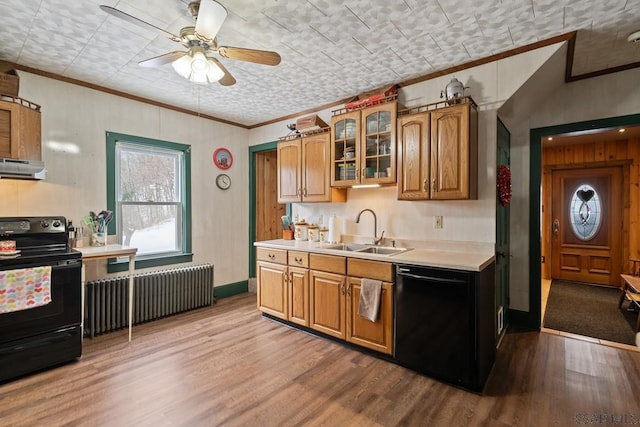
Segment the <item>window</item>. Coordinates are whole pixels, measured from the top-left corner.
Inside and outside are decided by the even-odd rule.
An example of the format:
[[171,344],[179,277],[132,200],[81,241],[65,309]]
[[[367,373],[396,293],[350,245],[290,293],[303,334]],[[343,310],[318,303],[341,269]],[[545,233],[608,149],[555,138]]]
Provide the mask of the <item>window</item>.
[[594,187],[588,184],[582,184],[575,189],[570,203],[569,210],[570,221],[573,232],[578,238],[584,241],[590,240],[596,235],[600,228],[601,222],[601,205],[600,198]]
[[[114,219],[109,225],[109,234],[117,234],[117,241],[121,244],[138,248],[135,267],[140,268],[191,261],[190,188],[189,182],[190,172],[190,147],[187,145],[107,132],[107,155],[108,207],[114,214]],[[110,264],[109,271],[125,270],[126,263],[120,263],[116,260]]]

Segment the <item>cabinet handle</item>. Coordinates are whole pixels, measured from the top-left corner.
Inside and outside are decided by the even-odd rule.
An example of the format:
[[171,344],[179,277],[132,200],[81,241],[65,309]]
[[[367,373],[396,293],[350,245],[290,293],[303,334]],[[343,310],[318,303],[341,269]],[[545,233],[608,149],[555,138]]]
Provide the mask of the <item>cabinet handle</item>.
[[301,194],[301,189],[298,188],[296,191],[296,196],[300,196]]
[[293,272],[290,272],[289,275],[289,283],[293,283]]
[[286,283],[288,283],[288,277],[286,273],[287,272],[283,272],[282,274],[283,278],[283,282]]
[[427,181],[428,182],[426,178],[423,181],[423,191],[426,191],[424,192],[428,191],[427,185]]
[[340,291],[342,295],[345,295],[345,288],[344,286],[345,284],[343,280],[340,285]]
[[295,257],[294,259],[296,263],[301,264],[302,262],[302,258]]
[[432,186],[434,186],[435,188],[436,182],[436,178],[433,178],[432,181]]
[[275,258],[275,254],[268,254],[269,259],[274,260]]
[[303,197],[307,197],[307,191],[306,186],[303,191]]

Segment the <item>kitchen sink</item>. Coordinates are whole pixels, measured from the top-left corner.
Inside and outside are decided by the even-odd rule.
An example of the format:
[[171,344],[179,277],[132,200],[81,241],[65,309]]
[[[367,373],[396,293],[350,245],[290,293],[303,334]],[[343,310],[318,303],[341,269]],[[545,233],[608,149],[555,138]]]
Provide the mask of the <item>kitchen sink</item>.
[[340,244],[336,244],[324,245],[321,247],[324,249],[330,249],[346,251],[359,251],[363,249],[365,249],[369,247],[369,245],[363,244],[358,244],[352,243],[350,244],[344,243]]
[[384,255],[388,255],[395,254],[409,250],[405,248],[381,247],[374,246],[370,246],[359,250],[356,252],[369,253]]
[[369,253],[383,255],[391,255],[410,250],[410,248],[383,247],[379,246],[375,246],[366,244],[346,243],[341,244],[325,245],[322,246],[323,249],[330,249],[351,252]]

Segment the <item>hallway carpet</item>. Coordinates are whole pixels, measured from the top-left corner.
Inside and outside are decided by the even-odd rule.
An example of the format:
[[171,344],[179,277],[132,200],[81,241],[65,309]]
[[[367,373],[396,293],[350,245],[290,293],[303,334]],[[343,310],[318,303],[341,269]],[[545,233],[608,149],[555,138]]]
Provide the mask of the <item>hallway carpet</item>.
[[565,332],[627,344],[635,345],[635,326],[638,313],[627,311],[629,301],[624,302],[621,309],[617,307],[621,291],[617,288],[597,286],[560,280],[553,280],[550,291],[544,319],[544,327]]

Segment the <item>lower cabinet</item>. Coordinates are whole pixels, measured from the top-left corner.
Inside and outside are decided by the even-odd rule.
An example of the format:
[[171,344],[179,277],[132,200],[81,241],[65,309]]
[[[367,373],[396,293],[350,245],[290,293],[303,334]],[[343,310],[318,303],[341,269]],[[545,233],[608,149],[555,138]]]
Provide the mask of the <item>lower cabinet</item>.
[[392,354],[393,346],[393,287],[392,283],[383,283],[378,319],[374,322],[360,316],[358,312],[361,284],[362,279],[356,278],[349,278],[347,289],[347,321],[346,340],[352,343],[387,354]]
[[[262,312],[298,325],[304,326],[333,337],[386,354],[393,354],[393,264],[389,263],[329,255],[258,248],[257,278],[258,282],[258,307]],[[373,322],[359,315],[358,310],[363,277],[382,281],[382,291],[378,319]]]

